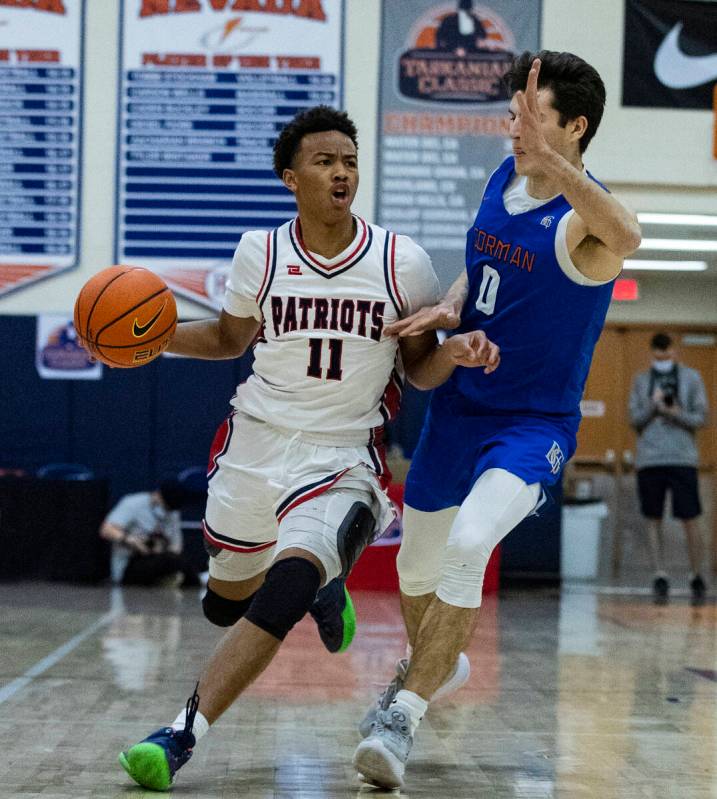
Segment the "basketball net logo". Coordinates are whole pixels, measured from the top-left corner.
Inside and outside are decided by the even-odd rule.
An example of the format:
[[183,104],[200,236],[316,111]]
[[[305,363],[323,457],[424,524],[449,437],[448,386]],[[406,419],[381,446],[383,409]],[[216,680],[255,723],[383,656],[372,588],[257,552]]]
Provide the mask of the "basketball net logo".
[[540,222],[540,224],[546,228],[550,228],[554,219],[554,216],[544,216]]

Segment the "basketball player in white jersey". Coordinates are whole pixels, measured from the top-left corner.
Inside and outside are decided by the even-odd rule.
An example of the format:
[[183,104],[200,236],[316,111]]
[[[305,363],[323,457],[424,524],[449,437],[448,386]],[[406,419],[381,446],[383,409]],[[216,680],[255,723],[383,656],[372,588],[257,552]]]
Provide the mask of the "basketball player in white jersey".
[[409,239],[371,225],[350,212],[358,184],[356,128],[346,114],[321,105],[297,116],[282,132],[274,148],[274,170],[297,199],[298,217],[276,230],[245,233],[236,251],[224,307],[219,318],[180,324],[169,351],[187,356],[209,359],[237,358],[255,341],[254,374],[238,388],[232,402],[234,411],[214,442],[204,527],[211,554],[209,591],[202,604],[209,620],[230,627],[207,665],[187,706],[174,722],[121,754],[119,761],[137,783],[160,791],[169,788],[175,773],[190,757],[195,743],[271,661],[287,633],[309,611],[320,587],[346,574],[367,544],[383,532],[394,514],[381,486],[388,475],[381,450],[382,425],[397,411],[403,372],[421,389],[441,384],[458,364],[496,369],[500,354],[482,333],[466,333],[439,347],[435,332],[400,340],[383,336],[383,327],[436,302],[439,287],[427,254]]

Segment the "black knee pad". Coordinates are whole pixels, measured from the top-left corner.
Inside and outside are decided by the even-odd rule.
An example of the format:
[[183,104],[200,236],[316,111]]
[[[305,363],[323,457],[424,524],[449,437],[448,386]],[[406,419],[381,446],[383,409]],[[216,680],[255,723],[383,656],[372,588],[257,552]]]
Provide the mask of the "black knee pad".
[[244,617],[260,628],[282,641],[297,622],[306,614],[315,599],[321,580],[318,568],[306,559],[298,557],[290,557],[277,562],[267,572],[264,583],[254,596],[254,601]]
[[241,600],[233,600],[225,598],[214,592],[211,588],[207,588],[207,592],[202,600],[202,605],[204,614],[207,619],[214,624],[221,627],[228,627],[234,624],[245,615],[255,595],[254,593],[248,598]]
[[352,506],[337,531],[337,546],[342,566],[342,576],[346,577],[366,546],[371,542],[375,527],[375,520],[370,508],[365,502],[357,501]]

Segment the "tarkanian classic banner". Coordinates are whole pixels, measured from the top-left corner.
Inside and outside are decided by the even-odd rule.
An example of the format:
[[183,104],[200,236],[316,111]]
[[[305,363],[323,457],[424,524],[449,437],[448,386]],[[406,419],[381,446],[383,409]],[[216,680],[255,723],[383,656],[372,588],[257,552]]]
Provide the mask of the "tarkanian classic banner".
[[686,0],[626,0],[623,70],[623,106],[711,109],[714,86],[717,82],[717,3]]
[[378,223],[398,233],[408,234],[429,252],[444,290],[464,267],[465,235],[473,220],[489,175],[510,151],[508,135],[508,91],[503,79],[515,55],[525,50],[538,50],[541,0],[503,0],[483,3],[425,0],[384,0],[382,15],[381,80],[377,190]]
[[0,296],[77,265],[79,234],[82,81],[83,0],[46,0],[32,4],[22,0],[3,0],[0,4]]
[[123,0],[121,31],[122,75],[117,177],[118,181],[115,257],[118,262],[147,267],[162,275],[176,292],[214,308],[220,307],[233,254],[242,233],[254,229],[273,229],[295,214],[294,197],[272,173],[272,147],[280,129],[300,110],[319,104],[342,106],[343,34],[343,0],[294,0],[288,4],[250,0]]

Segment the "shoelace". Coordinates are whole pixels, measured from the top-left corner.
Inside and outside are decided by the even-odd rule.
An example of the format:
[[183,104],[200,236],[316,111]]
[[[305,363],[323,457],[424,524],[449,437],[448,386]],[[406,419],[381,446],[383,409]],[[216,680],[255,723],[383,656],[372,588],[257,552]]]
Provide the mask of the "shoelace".
[[185,725],[184,730],[176,737],[187,737],[192,733],[193,725],[198,709],[200,698],[198,692],[198,688],[199,682],[197,682],[193,693],[187,702],[185,714]]

